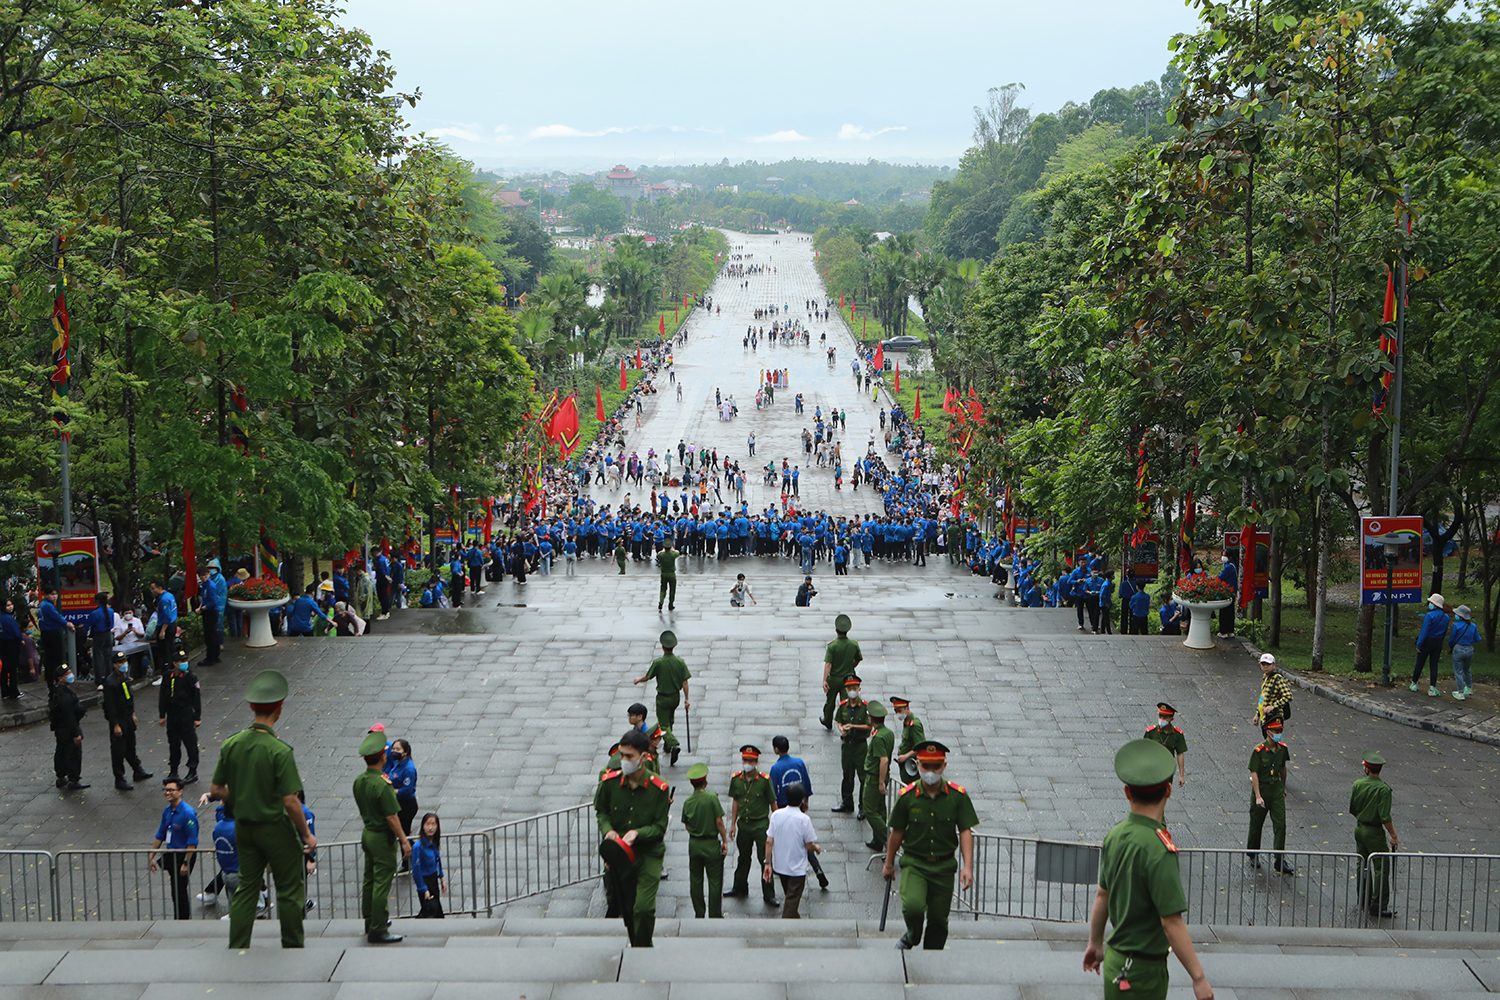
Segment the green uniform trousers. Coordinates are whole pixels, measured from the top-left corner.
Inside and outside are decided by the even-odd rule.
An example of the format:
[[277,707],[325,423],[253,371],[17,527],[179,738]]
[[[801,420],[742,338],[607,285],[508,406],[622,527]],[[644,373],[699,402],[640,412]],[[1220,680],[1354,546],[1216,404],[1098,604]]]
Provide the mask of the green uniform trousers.
[[[722,918],[722,901],[724,857],[720,852],[720,844],[717,837],[690,838],[688,846],[690,896],[695,916],[699,918]],[[707,881],[707,900],[705,905],[703,882]]]
[[828,681],[829,687],[821,720],[823,725],[827,727],[832,725],[833,716],[838,703],[844,691],[844,677],[836,677],[831,674]]
[[389,902],[397,866],[398,849],[390,833],[365,830],[361,836],[364,863],[361,896],[361,914],[366,934],[377,934],[388,931],[390,925]]
[[680,696],[658,694],[655,701],[657,720],[658,725],[664,730],[663,743],[664,748],[668,750],[678,746],[679,742],[674,734],[675,718],[675,711],[681,701]]
[[1390,850],[1383,827],[1358,824],[1355,830],[1355,842],[1357,851],[1366,863],[1360,874],[1360,901],[1370,915],[1377,915],[1388,908],[1390,896],[1390,858],[1382,857],[1371,860],[1371,854],[1383,854]]
[[872,840],[884,845],[888,840],[887,817],[887,808],[885,790],[880,784],[878,773],[863,772],[862,779],[861,806],[872,831]]
[[844,740],[841,746],[841,755],[842,775],[840,804],[850,806],[856,802],[856,784],[859,790],[858,801],[863,802],[863,787],[864,777],[862,766],[866,754],[867,740]]
[[304,948],[305,869],[302,845],[289,818],[271,822],[237,821],[236,840],[240,863],[240,884],[230,901],[229,948],[242,949],[250,947],[265,871],[269,867],[275,883],[283,948]]
[[[1166,1000],[1169,982],[1169,975],[1166,958],[1156,959],[1128,958],[1113,948],[1106,946],[1102,972],[1105,1000]],[[1128,989],[1122,989],[1122,984],[1128,984]]]
[[620,553],[616,555],[615,560],[619,568],[619,572],[618,575],[625,575],[626,569],[626,557],[624,553]]
[[659,605],[667,598],[670,591],[669,606],[675,607],[675,599],[677,588],[677,580],[674,574],[672,577],[661,577],[659,596]]
[[738,894],[747,894],[749,890],[749,873],[752,857],[756,859],[759,865],[756,875],[756,882],[761,886],[764,900],[773,900],[775,896],[775,882],[762,881],[763,867],[766,860],[765,845],[768,826],[768,822],[754,827],[748,827],[742,823],[738,826],[735,840],[738,853],[733,886],[733,891]]
[[1259,849],[1261,845],[1263,825],[1268,813],[1272,821],[1274,836],[1274,849],[1280,851],[1285,849],[1286,832],[1285,794],[1283,788],[1269,794],[1263,787],[1261,798],[1266,803],[1264,807],[1255,805],[1253,796],[1251,802],[1247,849],[1253,851]]
[[[903,918],[907,927],[906,940],[913,948],[920,942],[926,950],[939,950],[944,947],[948,936],[949,922],[957,864],[951,857],[946,863],[932,863],[903,854],[900,864],[900,895]],[[927,935],[923,938],[924,921]]]
[[638,854],[636,861],[613,872],[616,883],[615,893],[622,902],[622,915],[626,920],[627,933],[632,947],[652,947],[656,910],[656,898],[660,883],[665,851],[664,843]]

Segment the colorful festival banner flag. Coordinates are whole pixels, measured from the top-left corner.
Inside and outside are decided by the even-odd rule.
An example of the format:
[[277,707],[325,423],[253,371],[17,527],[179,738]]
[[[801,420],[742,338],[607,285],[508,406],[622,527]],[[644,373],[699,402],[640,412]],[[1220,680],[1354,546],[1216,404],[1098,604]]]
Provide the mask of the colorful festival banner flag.
[[605,422],[606,418],[602,400],[602,389],[596,381],[596,419],[601,423]]
[[70,317],[67,304],[66,291],[67,281],[64,266],[64,240],[59,239],[57,245],[57,279],[51,320],[54,331],[54,337],[51,345],[53,370],[50,379],[52,387],[52,402],[55,408],[52,414],[58,433],[65,438],[70,438],[69,419],[62,406],[69,396],[71,370],[70,359]]

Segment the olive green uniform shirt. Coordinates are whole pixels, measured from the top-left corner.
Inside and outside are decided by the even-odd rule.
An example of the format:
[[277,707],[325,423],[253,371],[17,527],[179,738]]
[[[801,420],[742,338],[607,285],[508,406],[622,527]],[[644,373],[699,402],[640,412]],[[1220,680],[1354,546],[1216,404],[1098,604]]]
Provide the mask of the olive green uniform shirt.
[[894,756],[895,737],[893,731],[882,724],[874,730],[867,744],[867,749],[863,770],[868,774],[878,778],[879,774],[879,762],[882,757],[890,758]]
[[1108,895],[1108,916],[1113,929],[1105,942],[1117,951],[1141,955],[1165,957],[1170,949],[1160,918],[1187,911],[1187,905],[1179,871],[1178,856],[1164,825],[1146,816],[1132,813],[1110,831],[1104,839],[1100,856],[1099,883]]
[[[1258,745],[1252,752],[1247,769],[1258,774],[1261,798],[1279,797],[1284,795],[1287,765],[1289,761],[1289,750],[1282,744],[1278,744],[1273,741],[1267,741]],[[1252,788],[1251,800],[1253,805],[1254,793]]]
[[1145,731],[1144,738],[1157,742],[1172,752],[1177,755],[1185,754],[1187,749],[1185,735],[1173,724],[1166,727],[1154,726]]
[[747,775],[743,772],[737,773],[731,777],[728,789],[729,796],[738,803],[738,812],[736,821],[740,828],[758,828],[768,826],[770,813],[776,808],[776,798],[774,789],[768,775],[758,770]]
[[845,679],[855,673],[857,665],[862,661],[862,654],[857,641],[845,638],[838,638],[828,643],[825,652],[824,662],[829,664],[828,681],[830,689],[841,688]]
[[[854,702],[847,698],[840,700],[834,715],[835,722],[840,725],[868,726],[869,722],[868,709],[868,702],[862,700]],[[865,742],[869,736],[868,730],[857,729],[841,737],[845,742]]]
[[705,788],[693,792],[683,803],[681,815],[690,837],[718,839],[718,821],[726,814],[716,793]]
[[1368,775],[1355,781],[1351,790],[1349,812],[1359,822],[1366,825],[1392,823],[1392,788],[1380,778]]
[[296,794],[303,787],[296,765],[293,749],[277,737],[271,727],[256,723],[223,742],[211,783],[229,789],[224,802],[237,821],[270,823],[287,818],[284,796]]
[[387,817],[399,814],[399,807],[393,786],[383,777],[381,770],[367,768],[354,779],[353,796],[364,825],[364,831],[374,833],[391,833]]
[[915,715],[908,714],[902,725],[902,733],[897,755],[903,755],[913,750],[915,746],[925,741],[924,725]]
[[636,831],[635,851],[638,855],[643,851],[660,854],[665,852],[664,840],[669,820],[670,788],[659,776],[648,774],[639,788],[632,787],[628,778],[618,771],[610,771],[604,777],[596,790],[594,803],[599,831],[603,836],[615,831],[622,836],[632,830]]
[[903,833],[902,843],[903,861],[908,856],[930,864],[955,863],[954,856],[959,847],[959,833],[977,826],[978,820],[972,801],[963,787],[946,781],[939,781],[935,795],[926,795],[919,780],[905,786],[897,798],[889,819],[889,829]]
[[684,660],[672,653],[656,658],[650,666],[645,679],[656,679],[658,697],[680,697],[683,685],[692,677],[691,673]]
[[660,569],[662,580],[675,580],[675,565],[680,553],[675,550],[663,550],[656,555],[656,561]]

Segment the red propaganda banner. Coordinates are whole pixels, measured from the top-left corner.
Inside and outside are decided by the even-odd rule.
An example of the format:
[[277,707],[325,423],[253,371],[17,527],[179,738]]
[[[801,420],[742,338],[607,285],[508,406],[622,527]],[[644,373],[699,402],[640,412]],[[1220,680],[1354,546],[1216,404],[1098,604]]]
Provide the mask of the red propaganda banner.
[[1385,604],[1388,584],[1391,603],[1421,603],[1423,588],[1423,518],[1419,516],[1361,517],[1361,604]]
[[[1248,605],[1247,588],[1253,581],[1254,597],[1264,598],[1269,595],[1269,551],[1270,539],[1269,532],[1261,532],[1248,528],[1238,532],[1229,532],[1224,535],[1224,548],[1240,550],[1240,558],[1236,561],[1240,572],[1241,592],[1238,596],[1242,607]],[[1241,543],[1243,538],[1253,532],[1253,544],[1248,553]]]
[[[78,625],[85,624],[95,605],[94,596],[99,590],[97,539],[93,536],[67,538],[37,539],[35,545],[38,579],[41,584],[55,586],[58,591],[57,609],[64,619]],[[195,568],[189,568],[189,575],[195,577]]]

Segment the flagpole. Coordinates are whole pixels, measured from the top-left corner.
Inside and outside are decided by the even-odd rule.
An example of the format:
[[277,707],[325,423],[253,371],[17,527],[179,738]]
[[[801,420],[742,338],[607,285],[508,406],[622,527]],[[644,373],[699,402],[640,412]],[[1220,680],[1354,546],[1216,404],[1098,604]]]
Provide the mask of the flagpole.
[[[72,537],[74,530],[71,506],[71,492],[69,446],[69,434],[65,429],[60,435],[61,530],[64,538]],[[62,256],[62,242],[60,234],[54,234],[52,245],[59,286],[65,287],[65,275]],[[77,665],[76,636],[71,628],[65,631],[65,658],[68,665],[75,670]],[[65,356],[70,349],[70,344],[64,343]]]
[[[1391,446],[1389,480],[1388,517],[1398,516],[1400,442],[1404,359],[1404,330],[1406,315],[1408,268],[1406,253],[1404,246],[1398,261],[1396,277],[1396,296],[1395,369],[1392,406]],[[1385,610],[1385,644],[1381,684],[1385,687],[1392,687],[1391,663],[1394,634],[1394,608],[1388,599]],[[1407,184],[1403,194],[1403,215],[1408,237],[1410,230],[1409,198],[1411,188]]]

